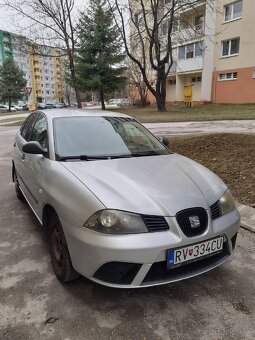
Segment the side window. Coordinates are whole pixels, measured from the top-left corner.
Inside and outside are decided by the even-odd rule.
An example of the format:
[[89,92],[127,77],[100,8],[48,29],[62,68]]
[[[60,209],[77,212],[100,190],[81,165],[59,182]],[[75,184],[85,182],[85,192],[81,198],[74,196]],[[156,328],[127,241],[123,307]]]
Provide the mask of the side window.
[[47,148],[48,146],[47,124],[47,121],[45,116],[41,114],[39,114],[38,118],[34,125],[32,132],[29,139],[31,141],[38,141],[43,148]]
[[32,113],[27,119],[21,129],[21,135],[27,142],[29,139],[29,137],[31,133],[33,125],[38,115],[37,113]]

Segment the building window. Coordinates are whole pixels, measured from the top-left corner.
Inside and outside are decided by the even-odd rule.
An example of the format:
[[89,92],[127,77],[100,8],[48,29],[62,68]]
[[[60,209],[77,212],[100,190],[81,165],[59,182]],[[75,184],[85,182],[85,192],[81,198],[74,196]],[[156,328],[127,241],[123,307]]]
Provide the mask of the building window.
[[185,46],[180,46],[179,48],[178,59],[180,60],[185,59]]
[[189,44],[182,46],[179,47],[178,59],[180,60],[185,59],[191,59],[193,58],[202,56],[202,46],[201,42],[197,42],[195,43]]
[[255,80],[255,68],[253,71],[253,77]]
[[237,72],[233,72],[231,73],[220,73],[218,76],[218,81],[231,80],[236,80],[238,76],[238,73]]
[[198,77],[192,77],[191,80],[192,83],[199,82],[200,82],[202,81],[202,77],[200,76],[196,76]]
[[229,4],[224,7],[224,21],[226,22],[237,19],[241,18],[242,14],[242,12],[243,0],[239,1],[237,1],[233,3]]
[[223,41],[222,44],[222,56],[230,56],[237,55],[239,52],[240,38],[233,38],[235,39],[227,40]]
[[169,79],[169,84],[172,85],[176,85],[176,79]]
[[194,58],[194,44],[190,44],[186,45],[186,59],[190,59]]

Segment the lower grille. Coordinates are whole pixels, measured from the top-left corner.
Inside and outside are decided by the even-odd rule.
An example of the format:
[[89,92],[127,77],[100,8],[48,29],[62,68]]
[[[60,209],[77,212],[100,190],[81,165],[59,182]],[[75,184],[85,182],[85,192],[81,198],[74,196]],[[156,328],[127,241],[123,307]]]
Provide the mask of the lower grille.
[[228,249],[227,242],[224,243],[223,251],[217,254],[213,254],[205,258],[199,259],[196,260],[175,268],[168,270],[166,261],[157,262],[152,265],[146,276],[143,281],[142,285],[151,284],[157,282],[161,282],[181,279],[193,274],[198,273],[202,270],[208,268],[216,263],[221,260],[228,257],[229,253]]
[[[208,224],[208,216],[206,210],[203,208],[197,207],[199,208],[194,208],[186,209],[181,211],[176,214],[176,219],[181,229],[185,236],[190,237],[197,236],[205,232],[207,228]],[[195,221],[193,225],[193,220]]]
[[138,272],[141,267],[141,264],[130,263],[122,262],[110,262],[105,264],[98,269],[94,275],[94,278],[109,283],[116,284],[120,284],[124,285],[131,284]]

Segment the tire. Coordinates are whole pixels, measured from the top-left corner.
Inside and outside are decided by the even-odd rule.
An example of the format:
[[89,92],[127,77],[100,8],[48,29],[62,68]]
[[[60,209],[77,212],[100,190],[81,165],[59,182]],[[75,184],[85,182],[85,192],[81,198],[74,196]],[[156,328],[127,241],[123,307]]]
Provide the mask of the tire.
[[15,185],[15,189],[17,198],[21,201],[25,201],[25,198],[20,188],[20,187],[17,175],[15,168],[14,167],[13,173],[13,177]]
[[47,228],[47,236],[52,265],[54,272],[58,279],[62,282],[68,282],[76,279],[80,276],[73,268],[65,237],[61,223],[56,213],[52,213],[49,219],[49,222]]

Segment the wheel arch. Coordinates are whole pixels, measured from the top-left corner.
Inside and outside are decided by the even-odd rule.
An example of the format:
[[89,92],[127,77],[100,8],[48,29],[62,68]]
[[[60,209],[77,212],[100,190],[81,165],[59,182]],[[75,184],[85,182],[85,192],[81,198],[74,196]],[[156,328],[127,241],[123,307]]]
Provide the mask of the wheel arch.
[[42,224],[45,230],[46,230],[49,222],[50,217],[54,212],[57,216],[57,213],[55,209],[49,204],[46,204],[43,209],[42,216]]
[[15,182],[14,175],[15,171],[15,167],[13,159],[12,162],[12,181]]

